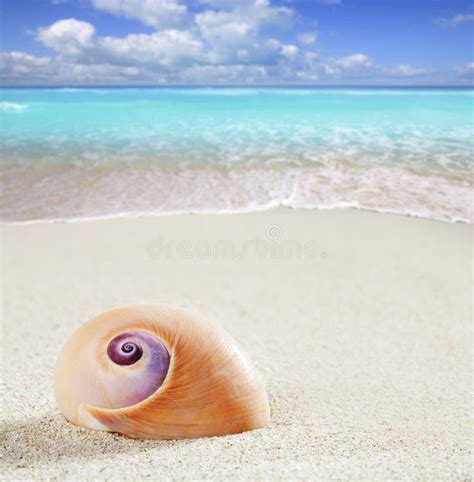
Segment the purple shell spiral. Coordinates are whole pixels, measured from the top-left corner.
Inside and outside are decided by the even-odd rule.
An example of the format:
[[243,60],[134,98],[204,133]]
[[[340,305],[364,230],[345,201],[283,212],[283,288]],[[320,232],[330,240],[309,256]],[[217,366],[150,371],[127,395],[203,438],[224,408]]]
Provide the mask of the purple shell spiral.
[[109,344],[107,348],[107,353],[110,359],[115,363],[119,365],[130,365],[135,363],[143,356],[143,349],[139,340],[136,340],[137,336],[132,333],[125,333],[115,337]]

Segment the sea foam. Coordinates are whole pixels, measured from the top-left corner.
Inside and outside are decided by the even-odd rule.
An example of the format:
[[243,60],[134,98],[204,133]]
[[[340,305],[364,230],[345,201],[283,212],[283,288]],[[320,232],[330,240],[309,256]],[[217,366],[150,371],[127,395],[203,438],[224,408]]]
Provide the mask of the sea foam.
[[27,104],[23,104],[11,102],[7,102],[3,101],[5,102],[0,102],[0,111],[10,111],[17,112],[26,110],[29,106]]

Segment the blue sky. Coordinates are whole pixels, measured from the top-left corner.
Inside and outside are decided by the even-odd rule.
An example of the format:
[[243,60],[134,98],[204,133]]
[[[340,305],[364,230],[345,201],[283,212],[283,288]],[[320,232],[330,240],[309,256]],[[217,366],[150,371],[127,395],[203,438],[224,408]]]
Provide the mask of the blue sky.
[[474,69],[473,48],[474,3],[464,0],[2,0],[2,18],[0,78],[4,85],[193,84],[280,84],[348,85],[464,85],[472,83]]

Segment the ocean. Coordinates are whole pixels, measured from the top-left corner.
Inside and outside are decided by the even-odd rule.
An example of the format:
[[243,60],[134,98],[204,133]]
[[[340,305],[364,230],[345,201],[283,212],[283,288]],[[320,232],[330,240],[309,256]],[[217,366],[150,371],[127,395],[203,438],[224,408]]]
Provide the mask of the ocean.
[[100,217],[168,214],[178,212],[226,212],[258,210],[276,206],[325,209],[350,207],[447,221],[473,222],[473,162],[474,90],[458,88],[215,88],[6,88],[0,89],[1,197],[1,221],[6,222],[26,222],[42,220],[75,220]]

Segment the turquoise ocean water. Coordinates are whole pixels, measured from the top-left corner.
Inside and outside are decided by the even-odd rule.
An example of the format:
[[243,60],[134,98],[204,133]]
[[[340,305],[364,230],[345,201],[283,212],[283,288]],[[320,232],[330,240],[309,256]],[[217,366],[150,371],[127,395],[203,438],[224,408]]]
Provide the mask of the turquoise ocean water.
[[85,88],[44,89],[0,89],[0,123],[2,192],[1,217],[4,222],[87,218],[91,217],[179,212],[217,212],[251,210],[281,205],[297,208],[323,208],[352,207],[425,217],[439,220],[472,222],[473,104],[473,89],[335,88]]

